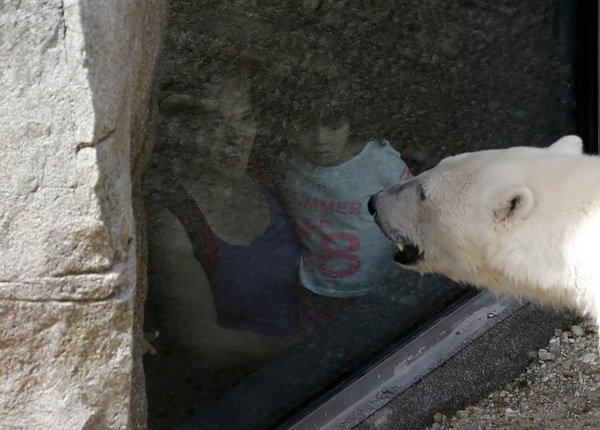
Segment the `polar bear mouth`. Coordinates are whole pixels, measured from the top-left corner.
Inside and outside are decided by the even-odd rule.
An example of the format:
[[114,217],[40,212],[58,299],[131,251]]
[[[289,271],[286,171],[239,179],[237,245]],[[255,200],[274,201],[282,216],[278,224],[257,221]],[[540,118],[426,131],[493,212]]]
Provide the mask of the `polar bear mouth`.
[[408,243],[396,243],[398,250],[394,257],[394,261],[402,265],[407,265],[407,266],[415,264],[423,258],[423,254],[418,247],[412,244]]

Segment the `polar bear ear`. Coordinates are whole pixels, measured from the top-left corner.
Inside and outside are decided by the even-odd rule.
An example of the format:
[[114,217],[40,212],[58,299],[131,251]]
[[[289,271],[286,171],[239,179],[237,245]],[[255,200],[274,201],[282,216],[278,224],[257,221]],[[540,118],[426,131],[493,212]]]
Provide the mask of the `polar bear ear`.
[[565,154],[573,154],[575,155],[583,153],[583,148],[582,139],[575,135],[569,135],[563,137],[548,147],[549,150],[553,152]]
[[534,197],[530,188],[523,185],[508,188],[503,190],[496,195],[494,199],[493,212],[493,218],[496,223],[504,223],[510,221],[514,221],[525,218],[530,214],[534,204]]

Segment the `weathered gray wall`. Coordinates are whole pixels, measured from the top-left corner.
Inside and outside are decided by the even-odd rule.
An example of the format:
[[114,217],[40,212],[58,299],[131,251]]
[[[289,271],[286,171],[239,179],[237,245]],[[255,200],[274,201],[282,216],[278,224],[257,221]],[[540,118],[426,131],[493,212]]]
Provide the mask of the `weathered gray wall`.
[[143,428],[145,424],[145,400],[136,330],[140,327],[139,310],[144,297],[144,264],[137,265],[143,239],[136,230],[136,221],[140,220],[137,186],[152,133],[150,90],[166,17],[166,0],[114,0],[98,2],[91,0],[57,0],[35,1],[5,0],[0,2],[0,180],[0,363],[3,378],[0,387],[0,422],[4,428],[84,429]]

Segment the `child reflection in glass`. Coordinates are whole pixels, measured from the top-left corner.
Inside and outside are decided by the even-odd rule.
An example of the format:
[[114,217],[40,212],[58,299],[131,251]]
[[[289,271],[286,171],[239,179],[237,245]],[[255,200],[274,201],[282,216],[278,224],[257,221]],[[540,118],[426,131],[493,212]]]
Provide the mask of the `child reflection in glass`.
[[394,247],[382,234],[368,213],[367,204],[369,197],[381,189],[410,178],[411,173],[398,152],[385,140],[374,140],[367,143],[350,140],[350,122],[340,113],[333,112],[327,116],[316,119],[314,127],[300,137],[296,151],[282,162],[282,187],[284,204],[288,213],[293,220],[302,248],[302,257],[300,266],[299,319],[303,332],[313,331],[348,305],[378,286],[392,282],[399,272],[393,260]]
[[211,287],[219,325],[222,327],[274,335],[288,335],[297,333],[297,310],[294,288],[297,278],[300,251],[294,232],[283,211],[262,176],[247,166],[256,131],[256,124],[248,91],[235,80],[222,79],[206,86],[206,97],[199,101],[202,110],[198,116],[196,147],[189,150],[186,156],[178,160],[178,183],[164,198],[168,208],[176,215],[185,228],[192,243],[195,257],[201,263]]

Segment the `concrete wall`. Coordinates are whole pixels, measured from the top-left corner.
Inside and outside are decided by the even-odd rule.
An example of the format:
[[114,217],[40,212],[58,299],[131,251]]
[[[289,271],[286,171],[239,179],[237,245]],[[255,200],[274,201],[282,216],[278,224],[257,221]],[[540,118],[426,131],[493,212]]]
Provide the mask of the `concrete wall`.
[[0,0],[0,173],[0,353],[2,380],[0,387],[0,422],[3,428],[86,429],[145,428],[145,400],[139,347],[140,307],[144,297],[144,284],[143,241],[139,194],[139,181],[152,136],[151,84],[166,18],[166,0],[57,0],[36,1]]

